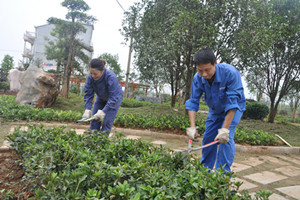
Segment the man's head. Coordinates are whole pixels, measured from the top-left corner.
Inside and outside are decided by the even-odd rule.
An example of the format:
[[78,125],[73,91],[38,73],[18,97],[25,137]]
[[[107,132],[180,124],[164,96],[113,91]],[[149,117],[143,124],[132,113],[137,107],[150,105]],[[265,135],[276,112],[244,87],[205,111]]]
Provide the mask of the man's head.
[[194,61],[198,72],[202,77],[208,80],[212,78],[214,76],[215,72],[215,68],[217,63],[216,58],[212,50],[208,48],[204,48],[197,51],[194,57]]

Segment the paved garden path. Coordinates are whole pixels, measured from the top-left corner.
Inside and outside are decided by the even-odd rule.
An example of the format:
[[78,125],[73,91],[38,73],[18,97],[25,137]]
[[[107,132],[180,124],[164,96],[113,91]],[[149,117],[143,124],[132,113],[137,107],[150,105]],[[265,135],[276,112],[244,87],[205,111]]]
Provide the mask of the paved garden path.
[[[269,199],[272,200],[291,200],[300,199],[300,148],[278,147],[269,148],[265,147],[255,147],[236,145],[236,154],[232,169],[235,173],[234,180],[243,182],[243,184],[240,188],[240,190],[246,189],[254,197],[255,192],[264,189],[274,192]],[[112,132],[114,135],[117,131],[121,131],[129,139],[140,139],[154,144],[155,145],[164,145],[176,151],[187,149],[188,144],[188,140],[186,136],[154,132],[150,131],[115,128]],[[88,125],[66,124],[43,124],[46,126],[64,125],[69,128],[74,130],[79,134],[81,134],[88,129]],[[9,147],[9,143],[5,140],[0,150]],[[197,157],[201,157],[201,150],[194,153]],[[18,124],[12,125],[10,131],[11,133]],[[197,143],[192,143],[194,147],[200,146],[201,142]],[[26,129],[28,128],[22,124],[22,129]]]

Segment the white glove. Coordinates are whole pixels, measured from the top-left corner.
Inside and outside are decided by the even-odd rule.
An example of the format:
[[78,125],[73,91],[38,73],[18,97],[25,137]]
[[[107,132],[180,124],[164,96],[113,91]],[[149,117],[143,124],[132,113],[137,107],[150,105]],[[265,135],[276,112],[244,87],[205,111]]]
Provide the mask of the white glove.
[[220,128],[222,129],[218,129],[218,134],[215,139],[215,140],[219,140],[220,145],[221,144],[226,143],[229,141],[229,131],[230,133],[229,129],[225,128]]
[[195,139],[196,131],[197,131],[197,127],[188,127],[190,128],[186,128],[186,133],[190,140],[191,139]]
[[99,111],[94,115],[92,116],[95,117],[95,121],[103,121],[105,117],[106,114],[101,110],[97,110]]
[[85,110],[84,114],[82,115],[82,119],[83,118],[87,119],[91,117],[91,110]]

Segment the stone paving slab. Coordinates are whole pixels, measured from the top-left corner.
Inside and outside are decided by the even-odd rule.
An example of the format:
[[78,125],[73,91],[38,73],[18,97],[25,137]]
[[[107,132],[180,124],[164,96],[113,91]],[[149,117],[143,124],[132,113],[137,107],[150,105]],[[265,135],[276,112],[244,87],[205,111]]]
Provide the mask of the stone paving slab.
[[238,178],[234,178],[233,181],[235,182],[239,182],[237,181],[244,183],[240,186],[239,191],[245,190],[243,189],[248,190],[256,187],[259,185],[254,184],[242,179]]
[[264,159],[265,161],[269,161],[277,164],[278,165],[288,165],[284,162],[283,162],[280,160],[274,157],[265,155],[264,156],[260,156],[260,158]]
[[262,158],[261,160],[259,157],[251,157],[246,160],[240,161],[242,163],[247,165],[254,166],[252,167],[262,164],[264,162]]
[[[28,129],[28,126],[22,126],[21,125],[20,130],[25,131],[29,130]],[[9,134],[13,133],[15,129],[17,126],[12,126],[10,129]]]
[[271,172],[267,171],[264,171],[260,173],[251,174],[243,177],[250,179],[254,181],[265,185],[271,183],[282,180],[288,178],[288,177]]
[[278,157],[282,159],[296,164],[300,166],[300,160],[294,158],[288,157],[284,155],[276,155],[276,157]]
[[164,141],[159,140],[156,140],[151,142],[153,144],[161,145],[165,145],[168,144]]
[[[273,193],[269,198],[268,200],[290,200],[278,194],[274,193]],[[252,199],[255,199],[255,193],[250,193]]]
[[[292,166],[283,166],[285,167],[281,167],[274,170],[277,171],[287,176],[290,176],[291,177],[300,175],[300,168]],[[299,182],[300,184],[300,179]]]
[[274,193],[269,197],[269,200],[288,200],[288,199],[278,194]]
[[83,129],[75,129],[76,133],[80,135],[81,135],[87,130]]
[[296,199],[300,199],[300,185],[295,185],[297,186],[292,186],[277,188],[275,189],[283,193]]
[[251,168],[251,166],[239,163],[234,162],[231,167],[231,170],[235,172],[238,172]]
[[131,135],[127,135],[126,138],[129,139],[136,139],[136,140],[141,138],[141,136]]

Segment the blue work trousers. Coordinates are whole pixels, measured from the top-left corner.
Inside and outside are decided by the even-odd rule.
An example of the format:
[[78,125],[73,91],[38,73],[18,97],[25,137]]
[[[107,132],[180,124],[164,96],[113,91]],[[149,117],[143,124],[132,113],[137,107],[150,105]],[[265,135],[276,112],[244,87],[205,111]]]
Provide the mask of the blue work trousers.
[[[215,164],[216,164],[215,168],[217,169],[223,166],[223,169],[230,172],[230,168],[234,160],[235,150],[235,144],[234,139],[236,127],[241,119],[243,112],[236,110],[235,114],[231,124],[229,128],[230,131],[229,136],[229,142],[224,144],[220,144],[218,150],[218,145],[215,145],[202,149],[202,156],[200,160],[204,166],[209,167],[207,168],[213,169]],[[218,133],[218,129],[222,128],[225,118],[225,114],[221,115],[209,114],[206,120],[206,128],[204,133],[203,138],[202,144],[204,145],[214,141],[214,140]]]
[[[113,110],[108,110],[110,111],[104,114],[106,114],[105,116],[101,130],[102,131],[111,131],[113,124],[120,106],[121,102],[117,104]],[[106,103],[107,102],[99,101],[97,97],[93,107],[92,115],[96,114],[100,108],[101,111],[104,107]],[[102,122],[92,121],[91,121],[90,125],[90,129],[92,130],[96,130],[100,131],[101,123]]]

